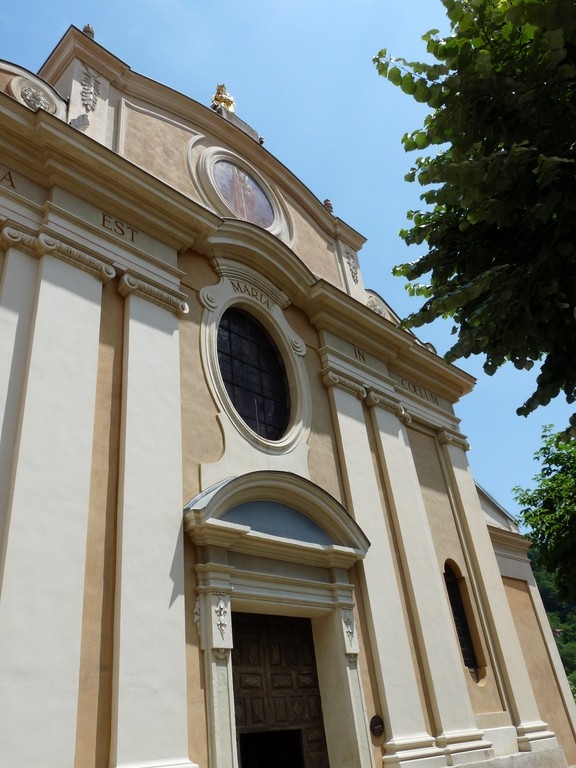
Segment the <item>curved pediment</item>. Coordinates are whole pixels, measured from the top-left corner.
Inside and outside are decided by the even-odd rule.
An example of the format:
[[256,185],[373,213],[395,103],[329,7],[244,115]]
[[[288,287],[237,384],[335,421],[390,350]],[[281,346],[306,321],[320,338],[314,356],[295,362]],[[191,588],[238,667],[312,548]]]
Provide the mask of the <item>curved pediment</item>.
[[248,222],[229,219],[223,222],[207,241],[208,246],[218,272],[220,260],[226,261],[233,257],[240,258],[242,263],[251,267],[277,285],[282,285],[285,292],[294,298],[304,296],[317,279],[307,266],[295,254],[288,246],[265,230]]
[[322,489],[305,479],[289,473],[262,471],[227,479],[211,487],[190,501],[184,509],[186,530],[196,544],[224,546],[228,549],[280,559],[336,566],[348,567],[365,556],[370,544],[364,533],[342,505]]

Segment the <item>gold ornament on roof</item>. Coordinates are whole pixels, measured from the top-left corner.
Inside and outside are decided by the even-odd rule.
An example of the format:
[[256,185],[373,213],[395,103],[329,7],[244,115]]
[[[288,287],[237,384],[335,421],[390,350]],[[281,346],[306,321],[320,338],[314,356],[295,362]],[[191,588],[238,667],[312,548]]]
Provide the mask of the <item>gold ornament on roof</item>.
[[230,112],[234,112],[234,104],[235,106],[234,98],[227,92],[225,84],[220,84],[216,86],[216,91],[212,98],[212,103],[211,105],[212,109],[217,110],[221,106]]

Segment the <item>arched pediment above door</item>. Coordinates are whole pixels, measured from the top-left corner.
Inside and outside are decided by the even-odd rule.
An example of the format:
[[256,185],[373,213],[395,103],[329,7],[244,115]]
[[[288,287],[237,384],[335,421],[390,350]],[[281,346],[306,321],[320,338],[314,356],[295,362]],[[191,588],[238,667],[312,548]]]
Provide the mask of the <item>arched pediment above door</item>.
[[305,479],[289,473],[270,471],[260,471],[224,480],[203,492],[190,501],[184,509],[185,529],[196,544],[218,546],[234,551],[286,561],[299,562],[304,560],[309,564],[327,567],[349,568],[364,557],[370,545],[362,530],[339,502],[322,489]]

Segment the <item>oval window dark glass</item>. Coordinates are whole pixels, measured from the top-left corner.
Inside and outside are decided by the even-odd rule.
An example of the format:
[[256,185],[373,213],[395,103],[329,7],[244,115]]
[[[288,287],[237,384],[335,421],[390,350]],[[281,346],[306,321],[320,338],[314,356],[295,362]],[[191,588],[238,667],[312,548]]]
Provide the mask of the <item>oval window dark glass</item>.
[[236,410],[245,423],[258,435],[269,440],[277,440],[282,437],[288,425],[290,410],[289,389],[284,365],[279,351],[265,328],[248,313],[232,307],[225,312],[219,325],[217,347],[220,370],[227,392]]

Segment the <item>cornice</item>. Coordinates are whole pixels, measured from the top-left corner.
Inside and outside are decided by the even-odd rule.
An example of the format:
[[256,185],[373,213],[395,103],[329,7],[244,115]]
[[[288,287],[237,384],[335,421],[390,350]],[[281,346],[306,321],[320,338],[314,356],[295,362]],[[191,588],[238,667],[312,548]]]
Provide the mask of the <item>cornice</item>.
[[117,215],[131,221],[150,236],[158,239],[178,251],[190,248],[196,237],[206,236],[217,229],[222,219],[115,152],[81,133],[57,118],[41,110],[35,113],[5,94],[0,93],[0,105],[3,123],[0,139],[3,163],[8,166],[13,165],[18,172],[47,188],[58,185],[81,198],[86,196],[86,183],[89,178],[89,199],[92,204],[114,210]]
[[527,554],[532,545],[532,541],[526,536],[520,533],[499,528],[488,523],[487,527],[492,544],[497,554],[500,552],[502,555],[514,553],[515,556],[523,561],[528,561]]
[[136,295],[151,302],[180,316],[187,314],[189,310],[187,303],[178,295],[172,294],[136,277],[129,274],[124,274],[121,279],[118,288],[121,295],[125,297],[131,295]]
[[267,277],[272,282],[283,289],[290,301],[300,305],[305,303],[311,287],[316,282],[316,278],[312,273],[287,245],[264,230],[244,221],[228,219],[223,221],[207,239],[206,248],[217,271],[221,272],[220,264],[237,256],[241,258],[241,262]]
[[343,240],[357,252],[365,242],[365,238],[343,221],[328,211],[321,201],[283,164],[259,143],[207,106],[167,86],[134,71],[126,64],[75,27],[71,25],[39,71],[40,76],[49,81],[56,81],[75,58],[102,74],[128,98],[138,98],[185,123],[194,124],[195,128],[212,136],[225,146],[232,145],[241,155],[255,164],[282,193],[301,206],[330,237]]
[[325,281],[319,279],[312,287],[307,297],[305,308],[318,331],[326,330],[385,363],[398,375],[412,377],[417,369],[419,383],[446,400],[453,403],[472,390],[475,378],[453,365],[448,364],[433,352],[420,345],[413,335],[401,329],[356,300]]
[[72,25],[70,26],[39,70],[39,75],[49,82],[54,82],[59,79],[74,59],[78,59],[89,66],[95,69],[113,83],[122,81],[130,71],[130,67],[94,40]]

